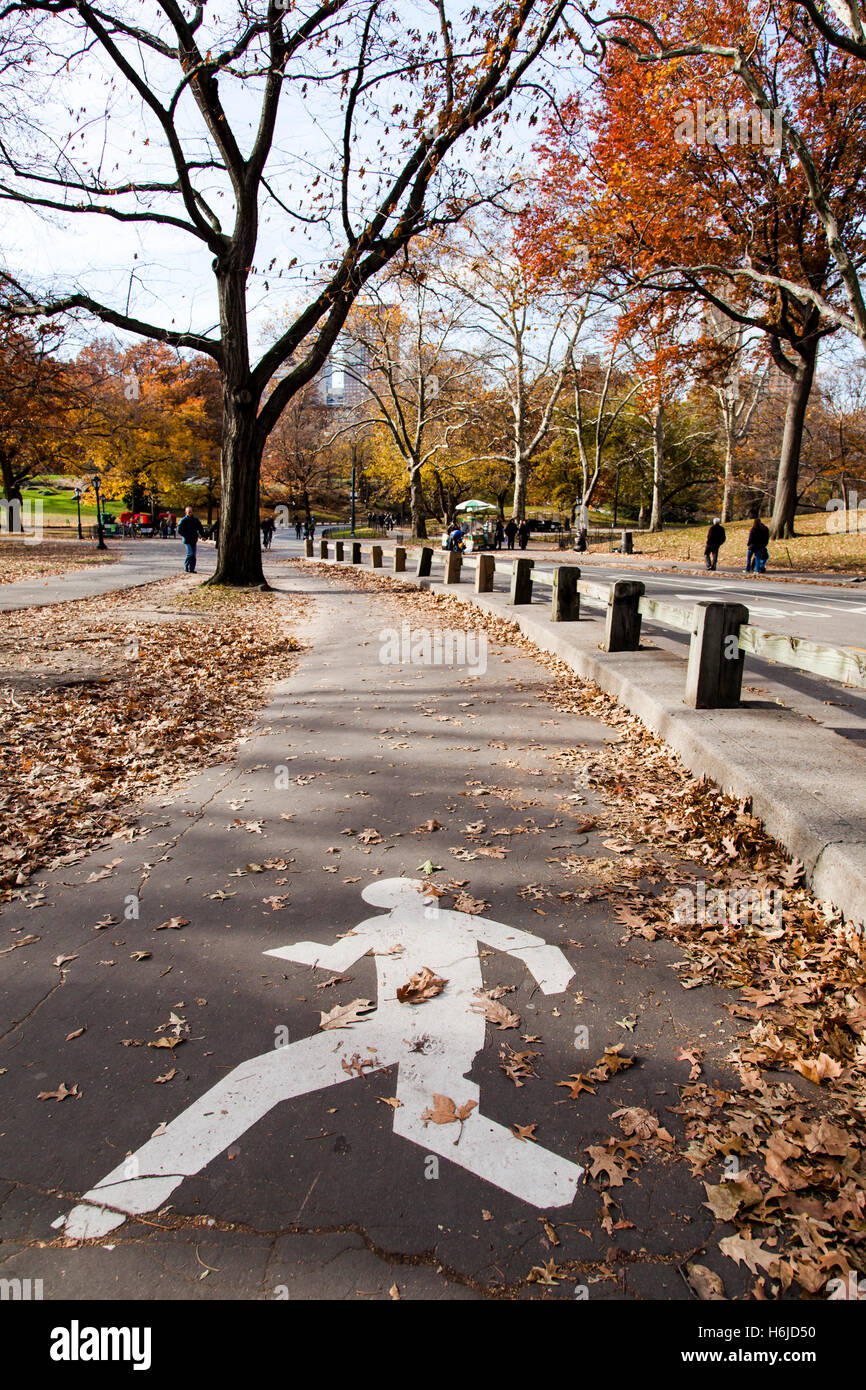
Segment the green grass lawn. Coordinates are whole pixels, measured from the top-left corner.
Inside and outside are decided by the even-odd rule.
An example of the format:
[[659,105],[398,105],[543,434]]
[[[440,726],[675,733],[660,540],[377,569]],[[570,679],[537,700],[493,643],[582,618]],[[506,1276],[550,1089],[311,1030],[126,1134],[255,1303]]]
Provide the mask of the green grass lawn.
[[[70,524],[75,527],[77,520],[77,509],[75,499],[71,490],[38,485],[34,487],[23,489],[23,499],[32,503],[41,500],[43,512],[43,522],[47,525],[59,525]],[[83,526],[95,523],[96,517],[95,500],[91,491],[81,501],[81,517]],[[113,499],[104,499],[104,509],[116,515],[125,509],[123,502]]]

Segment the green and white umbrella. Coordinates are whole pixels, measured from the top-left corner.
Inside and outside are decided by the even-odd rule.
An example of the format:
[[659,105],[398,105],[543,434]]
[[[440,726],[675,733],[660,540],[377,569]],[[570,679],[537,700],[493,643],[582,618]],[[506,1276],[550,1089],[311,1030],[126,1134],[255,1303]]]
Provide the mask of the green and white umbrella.
[[498,513],[498,508],[494,505],[476,499],[472,499],[461,504],[455,508],[455,512],[467,512],[475,514],[484,512],[491,513]]

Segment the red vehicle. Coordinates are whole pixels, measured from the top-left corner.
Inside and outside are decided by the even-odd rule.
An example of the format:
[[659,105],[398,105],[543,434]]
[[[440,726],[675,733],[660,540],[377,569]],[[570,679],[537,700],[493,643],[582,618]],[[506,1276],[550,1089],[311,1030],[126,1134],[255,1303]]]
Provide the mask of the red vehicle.
[[142,536],[149,537],[153,536],[154,532],[153,517],[148,513],[137,513],[132,518],[133,524],[137,531]]

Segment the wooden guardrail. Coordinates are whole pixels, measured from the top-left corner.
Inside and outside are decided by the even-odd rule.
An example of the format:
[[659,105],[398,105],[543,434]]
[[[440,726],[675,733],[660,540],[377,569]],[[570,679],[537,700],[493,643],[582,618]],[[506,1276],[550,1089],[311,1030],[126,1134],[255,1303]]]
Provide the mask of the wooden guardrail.
[[739,627],[738,637],[739,647],[745,653],[860,688],[866,690],[866,655],[846,648],[829,647],[804,638],[768,632],[745,623]]
[[639,608],[642,616],[649,620],[681,631],[690,632],[693,625],[693,610],[643,597],[640,601]]
[[[689,634],[690,640],[686,676],[685,703],[695,708],[728,708],[740,706],[745,654],[774,661],[801,671],[866,689],[866,654],[819,644],[806,639],[768,632],[748,624],[749,610],[739,603],[699,602],[688,608],[648,598],[641,581],[623,580],[601,583],[583,579],[578,565],[561,565],[548,572],[534,570],[534,560],[522,555],[506,561],[484,552],[472,555],[443,551],[445,584],[460,584],[464,568],[475,570],[475,592],[492,592],[496,573],[510,577],[509,603],[514,606],[531,604],[534,584],[551,588],[551,621],[579,621],[581,596],[605,605],[605,632],[600,647],[607,652],[639,651],[642,619]],[[375,569],[383,566],[383,547],[351,541],[351,563],[359,565],[366,550]],[[426,545],[417,553],[416,578],[430,577],[434,550]],[[395,572],[406,572],[406,548],[398,545],[393,552]],[[344,560],[344,542],[335,542],[335,560]],[[329,543],[320,541],[320,559],[329,559]],[[313,542],[308,540],[305,547],[307,558],[313,557]]]

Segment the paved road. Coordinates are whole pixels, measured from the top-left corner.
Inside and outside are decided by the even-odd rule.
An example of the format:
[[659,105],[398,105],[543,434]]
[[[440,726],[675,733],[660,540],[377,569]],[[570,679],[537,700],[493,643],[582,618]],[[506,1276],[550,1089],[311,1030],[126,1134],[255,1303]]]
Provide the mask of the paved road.
[[[45,907],[14,904],[0,916],[3,945],[22,934],[39,938],[5,955],[0,1051],[0,1230],[5,1278],[43,1279],[45,1298],[385,1298],[479,1298],[495,1293],[593,1300],[689,1297],[680,1265],[705,1243],[730,1297],[742,1296],[751,1277],[720,1256],[703,1186],[684,1163],[647,1156],[638,1177],[614,1193],[615,1230],[598,1188],[581,1180],[586,1145],[607,1142],[620,1106],[647,1106],[684,1142],[675,1089],[688,1077],[679,1049],[700,1046],[708,1076],[731,1082],[725,1063],[735,1025],[717,988],[683,991],[670,967],[681,953],[665,940],[620,942],[623,930],[603,898],[558,897],[565,886],[582,887],[581,856],[606,855],[599,832],[578,833],[575,825],[602,804],[550,755],[581,743],[588,758],[601,756],[610,728],[554,709],[537,698],[550,677],[514,650],[490,654],[486,672],[474,677],[441,666],[383,666],[382,632],[402,619],[400,604],[301,570],[281,582],[308,595],[311,612],[297,632],[310,644],[234,763],[198,776],[172,804],[143,816],[144,839],[116,844],[44,879]],[[427,860],[437,882],[463,881],[483,914],[429,916],[420,897],[395,891],[394,877],[420,878]],[[573,1101],[556,1084],[621,1043],[642,1062]],[[500,987],[522,1026],[501,1032],[470,1009],[478,982]],[[396,987],[426,965],[450,982],[442,995],[418,1006],[396,1002]],[[317,1032],[320,1014],[361,998],[379,1007],[347,1030]],[[505,1046],[534,1053],[536,1075],[517,1088],[500,1067]],[[466,1124],[424,1121],[438,1094],[466,1113]],[[568,1275],[548,1286],[525,1282],[551,1260]],[[62,1082],[79,1087],[80,1099],[39,1101]],[[98,1216],[99,1195],[130,1218]],[[190,919],[180,930],[154,930],[177,916]],[[65,1244],[61,1218],[83,1243]],[[127,917],[130,893],[138,899],[139,919]],[[494,853],[465,859],[479,843]]]

